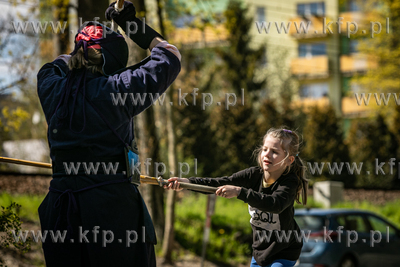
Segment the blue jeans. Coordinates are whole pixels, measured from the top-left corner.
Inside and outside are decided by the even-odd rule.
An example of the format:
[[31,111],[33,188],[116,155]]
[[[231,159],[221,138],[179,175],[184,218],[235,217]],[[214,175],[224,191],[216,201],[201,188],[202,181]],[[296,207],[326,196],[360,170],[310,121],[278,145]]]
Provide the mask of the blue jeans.
[[[274,261],[270,264],[265,266],[261,266],[264,267],[291,267],[295,265],[296,261],[285,260],[283,259],[279,259]],[[262,267],[259,265],[257,264],[253,256],[252,259],[250,267]]]

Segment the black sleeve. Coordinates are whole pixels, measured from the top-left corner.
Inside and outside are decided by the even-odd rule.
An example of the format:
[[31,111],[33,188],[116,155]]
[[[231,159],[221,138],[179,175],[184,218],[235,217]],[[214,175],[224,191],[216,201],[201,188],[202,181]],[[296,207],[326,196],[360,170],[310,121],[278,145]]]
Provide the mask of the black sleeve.
[[[145,64],[134,70],[128,69],[118,74],[109,77],[109,81],[113,84],[115,90],[110,95],[113,104],[118,105],[119,101],[118,94],[115,98],[115,92],[132,97],[126,102],[129,106],[129,110],[132,112],[131,116],[135,116],[151,106],[167,89],[171,85],[178,75],[181,69],[181,64],[178,58],[173,53],[162,47],[155,47],[151,52],[150,60],[148,60]],[[162,101],[164,101],[164,97],[161,97]],[[136,98],[135,102],[132,98]]]
[[253,175],[258,169],[253,167],[238,172],[231,175],[232,176],[227,176],[216,178],[206,178],[194,177],[190,177],[189,180],[192,183],[210,186],[215,187],[217,187],[225,185],[231,185],[243,187],[250,187],[254,183],[254,179],[251,178],[255,176]]
[[60,97],[61,97],[61,90],[57,90],[64,87],[64,78],[69,71],[67,64],[61,59],[57,58],[57,59],[50,63],[45,64],[39,71],[37,75],[37,91],[39,99],[47,121],[49,123],[52,115],[53,115]]
[[258,192],[252,189],[242,188],[237,198],[249,204],[249,205],[262,211],[275,213],[279,214],[289,206],[293,204],[297,192],[298,180],[294,175],[290,175],[281,180],[272,194],[267,194],[260,192]]

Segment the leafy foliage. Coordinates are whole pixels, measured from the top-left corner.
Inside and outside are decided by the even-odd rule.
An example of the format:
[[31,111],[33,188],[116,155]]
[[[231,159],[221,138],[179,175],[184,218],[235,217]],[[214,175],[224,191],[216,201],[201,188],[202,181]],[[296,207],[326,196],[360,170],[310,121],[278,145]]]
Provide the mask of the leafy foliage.
[[1,109],[0,120],[0,134],[1,140],[5,140],[10,139],[12,134],[19,131],[23,122],[27,120],[29,117],[29,113],[22,109],[23,108],[18,107],[14,109],[10,110],[10,108],[6,106]]
[[[364,172],[357,176],[357,186],[368,188],[381,188],[388,189],[393,188],[396,181],[397,176],[390,172],[387,162],[397,154],[398,144],[395,135],[391,132],[386,124],[384,119],[380,113],[372,120],[358,121],[352,125],[349,135],[350,153],[352,160],[358,162],[363,162],[363,169],[369,170],[370,174]],[[382,168],[385,173],[378,171],[377,165],[381,164],[383,161],[385,164]],[[377,159],[379,163],[375,163]]]
[[257,49],[252,48],[251,45],[252,38],[250,34],[253,18],[248,16],[248,8],[244,7],[240,1],[230,1],[224,15],[226,19],[225,26],[229,33],[228,40],[229,46],[222,49],[217,49],[217,52],[224,62],[226,74],[226,76],[229,80],[236,94],[240,94],[241,88],[245,88],[246,92],[252,92],[260,90],[265,85],[265,80],[263,80],[256,82],[254,76],[256,68],[259,67],[259,61],[265,51],[265,47],[261,46]]
[[[260,91],[265,81],[255,82],[255,75],[253,70],[258,66],[257,59],[264,48],[254,50],[250,48],[250,40],[248,32],[250,19],[246,17],[247,10],[240,6],[239,2],[231,2],[225,14],[227,22],[227,28],[236,32],[230,32],[229,46],[217,49],[209,48],[183,51],[183,55],[186,60],[176,84],[183,88],[182,93],[189,93],[187,99],[189,105],[178,106],[178,125],[182,151],[185,159],[192,156],[197,158],[202,172],[207,176],[217,176],[226,175],[252,165],[251,154],[258,137],[256,121],[257,114],[253,106],[255,100],[250,98],[248,91]],[[201,110],[201,104],[205,93],[213,93],[213,105]],[[185,88],[201,88],[197,96],[189,95],[193,92]],[[227,101],[234,102],[236,98],[236,104],[227,108]],[[196,100],[196,105],[192,104],[194,96]],[[231,17],[240,14],[235,20]],[[240,89],[244,87],[244,96]],[[232,57],[235,62],[231,63]],[[245,104],[241,105],[244,99]],[[240,32],[235,31],[239,28]]]
[[[378,1],[366,1],[365,4],[364,10],[368,15],[367,22],[369,25],[370,21],[380,22],[382,25],[382,30],[380,34],[375,34],[373,38],[367,37],[361,44],[359,48],[360,52],[372,56],[378,61],[379,68],[371,69],[367,74],[359,77],[356,81],[364,88],[374,92],[378,91],[389,92],[400,92],[400,78],[398,74],[398,70],[400,58],[400,40],[396,34],[394,34],[400,30],[400,6],[398,1],[388,0],[382,0]],[[389,33],[386,32],[386,19],[389,18],[389,24],[390,26]],[[375,26],[375,30],[377,30],[378,26]]]
[[255,71],[260,66],[259,61],[265,50],[264,45],[257,49],[251,48],[251,41],[250,30],[252,18],[248,17],[248,9],[242,6],[239,1],[231,1],[228,6],[224,14],[226,19],[225,26],[229,32],[228,40],[229,46],[215,50],[222,60],[222,72],[224,79],[236,95],[236,104],[228,109],[226,105],[228,100],[228,95],[218,101],[222,106],[214,108],[212,117],[211,128],[214,133],[214,141],[218,146],[218,150],[222,152],[214,155],[219,165],[212,174],[216,176],[226,175],[245,168],[254,164],[251,156],[259,137],[257,134],[257,110],[253,107],[257,100],[255,92],[259,92],[264,89],[265,79],[257,82]]
[[[340,125],[339,119],[336,117],[335,112],[332,106],[326,108],[322,108],[315,106],[309,111],[304,133],[305,144],[304,153],[304,159],[312,165],[315,163],[319,164],[323,162],[332,164],[336,163],[338,164],[350,161],[349,153],[347,145],[344,142],[344,137]],[[324,166],[322,174],[320,178],[336,181],[342,181],[346,187],[353,186],[354,184],[354,176],[348,175],[346,171],[342,171],[341,174],[330,174],[329,169]]]
[[[13,202],[9,206],[5,207],[1,206],[2,210],[0,214],[0,233],[4,233],[4,235],[0,235],[0,248],[7,248],[13,245],[17,249],[23,253],[29,251],[31,242],[31,238],[28,238],[25,243],[20,239],[17,243],[14,238],[13,232],[16,233],[21,230],[21,223],[20,218],[18,214],[18,210],[21,206]],[[0,266],[3,266],[5,260],[0,259]]]
[[[239,200],[232,199],[228,199],[217,197],[215,207],[214,214],[212,215],[210,237],[207,247],[206,259],[213,261],[222,265],[238,266],[240,264],[247,264],[251,257],[252,231],[249,221],[250,217],[248,210],[247,204]],[[207,200],[207,196],[200,194],[186,192],[179,201],[176,210],[176,218],[175,225],[177,240],[183,247],[189,249],[196,254],[201,255],[205,220],[205,215]],[[306,207],[313,208],[318,208],[322,206],[314,202],[311,196]],[[305,208],[301,205],[295,204],[295,208]]]

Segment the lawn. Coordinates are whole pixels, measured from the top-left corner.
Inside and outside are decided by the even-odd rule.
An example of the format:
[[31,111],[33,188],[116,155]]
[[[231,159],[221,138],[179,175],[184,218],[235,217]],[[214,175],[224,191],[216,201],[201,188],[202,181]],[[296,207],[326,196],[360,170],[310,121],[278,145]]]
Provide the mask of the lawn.
[[[252,238],[251,227],[249,223],[250,217],[247,204],[237,199],[228,199],[217,197],[214,212],[212,216],[210,236],[206,256],[207,259],[221,265],[228,265],[235,266],[247,264],[251,256],[251,246]],[[198,255],[201,255],[206,214],[207,195],[187,191],[183,193],[180,191],[176,206],[176,214],[175,227],[176,239],[182,247]],[[9,206],[13,201],[22,206],[17,212],[21,218],[23,230],[27,226],[39,229],[39,222],[37,210],[45,195],[10,195],[3,192],[0,196],[0,205],[4,207]],[[400,228],[400,199],[381,206],[376,205],[366,202],[345,202],[335,205],[335,208],[351,208],[362,209],[372,211],[383,216]],[[35,257],[35,266],[41,266],[44,264],[38,260],[37,253],[41,253],[40,246],[37,244],[32,248],[38,250]],[[307,207],[319,207],[318,203],[314,202],[311,196]],[[176,259],[182,252],[177,251],[174,256]],[[296,204],[294,208],[300,208],[304,206]]]

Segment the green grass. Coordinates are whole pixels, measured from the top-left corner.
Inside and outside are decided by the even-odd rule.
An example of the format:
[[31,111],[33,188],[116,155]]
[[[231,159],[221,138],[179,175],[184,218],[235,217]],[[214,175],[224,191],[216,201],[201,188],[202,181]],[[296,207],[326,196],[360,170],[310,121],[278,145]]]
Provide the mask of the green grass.
[[319,203],[315,201],[314,200],[312,196],[308,196],[307,200],[307,204],[305,205],[299,204],[295,202],[294,207],[295,209],[310,208],[321,208],[323,207],[322,204]]
[[[251,227],[249,223],[250,217],[247,210],[247,205],[241,201],[233,199],[226,199],[217,197],[214,213],[212,217],[209,242],[207,248],[207,259],[216,262],[235,264],[236,263],[247,263],[251,253]],[[176,204],[176,218],[175,222],[176,238],[184,248],[188,249],[196,254],[201,255],[204,229],[205,225],[207,196],[205,195],[193,193],[186,193],[182,199]]]
[[[215,210],[212,218],[209,242],[207,249],[207,259],[218,263],[230,264],[234,266],[240,264],[246,264],[251,257],[252,231],[250,223],[250,216],[248,212],[248,205],[242,201],[235,199],[228,199],[217,197],[216,200]],[[176,204],[176,213],[175,228],[177,241],[185,248],[201,256],[204,229],[205,225],[207,196],[205,195],[193,193],[185,193],[184,197]],[[320,207],[310,196],[306,207]],[[297,207],[302,208],[302,205],[296,204]]]
[[[250,218],[247,204],[237,199],[228,199],[217,197],[215,208],[211,223],[211,229],[206,258],[214,262],[222,264],[236,266],[240,264],[247,264],[251,256],[252,230],[249,222]],[[175,224],[176,240],[180,243],[182,247],[201,256],[204,229],[205,225],[206,213],[207,195],[190,192],[185,192],[182,197],[176,204],[176,215]],[[37,210],[44,196],[26,195],[10,195],[3,192],[0,196],[0,206],[7,206],[13,201],[22,206],[18,213],[23,221],[30,221],[39,224]],[[387,203],[382,206],[374,205],[366,201],[360,202],[345,202],[335,205],[334,208],[342,208],[361,209],[371,211],[383,216],[400,228],[400,198],[399,200]],[[309,197],[308,203],[305,207],[321,207],[321,204],[315,202],[312,197]],[[174,252],[175,257],[179,257],[182,251]],[[304,205],[295,204],[295,208],[304,208]]]
[[[14,202],[21,206],[15,211],[18,215],[22,224],[20,229],[24,231],[25,227],[31,227],[33,223],[35,227],[39,227],[39,223],[38,208],[45,196],[32,195],[24,194],[25,195],[15,194],[11,195],[7,193],[0,193],[0,206],[4,207],[8,207],[13,202]],[[42,254],[41,243],[30,242],[30,246],[29,255],[22,255],[22,251],[13,246],[10,247],[14,250],[12,254],[18,262],[22,262],[22,261],[30,266],[45,266]],[[12,230],[9,227],[8,230]]]
[[0,193],[0,206],[4,207],[9,206],[11,202],[15,202],[21,206],[20,210],[18,210],[18,214],[23,222],[27,221],[39,223],[38,208],[40,204],[43,200],[45,196],[31,195],[25,194],[21,195],[19,194],[15,194],[11,195],[7,193]]

